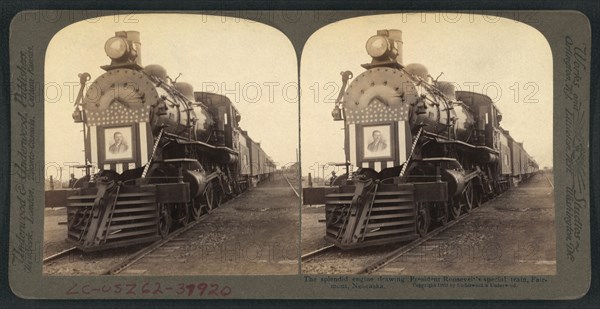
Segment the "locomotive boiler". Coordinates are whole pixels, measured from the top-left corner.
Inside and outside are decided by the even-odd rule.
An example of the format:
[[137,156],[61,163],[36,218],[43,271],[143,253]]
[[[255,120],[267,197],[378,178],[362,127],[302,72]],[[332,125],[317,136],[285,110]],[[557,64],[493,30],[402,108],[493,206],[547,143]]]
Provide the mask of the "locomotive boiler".
[[[83,124],[87,175],[76,182],[66,201],[68,221],[68,239],[80,249],[88,251],[136,244],[153,241],[165,236],[176,226],[183,226],[216,208],[225,200],[239,194],[274,171],[276,165],[239,126],[242,117],[228,98],[218,94],[194,91],[192,85],[171,79],[164,68],[158,65],[142,66],[140,34],[136,31],[118,32],[104,44],[105,51],[112,63],[101,67],[106,72],[95,79],[83,94],[90,77],[88,73],[80,74],[81,88],[73,115],[74,122]],[[253,156],[251,149],[259,148],[263,157]],[[99,173],[88,173],[91,166],[97,166]]]
[[[508,132],[499,127],[503,115],[488,96],[481,94],[455,90],[453,83],[440,81],[432,77],[424,65],[415,63],[404,65],[402,51],[402,32],[398,30],[380,30],[366,42],[366,50],[372,61],[361,66],[366,70],[349,82],[353,75],[350,71],[341,72],[343,85],[332,114],[334,121],[344,121],[346,166],[353,166],[357,170],[337,178],[329,188],[304,188],[304,204],[325,204],[326,216],[326,239],[342,249],[410,240],[426,235],[432,225],[442,225],[481,204],[483,199],[489,198],[507,189],[514,179],[514,171],[501,164],[500,159],[503,155],[511,160],[509,149],[518,148],[508,145]],[[521,144],[522,153],[533,174],[538,165],[524,151]]]

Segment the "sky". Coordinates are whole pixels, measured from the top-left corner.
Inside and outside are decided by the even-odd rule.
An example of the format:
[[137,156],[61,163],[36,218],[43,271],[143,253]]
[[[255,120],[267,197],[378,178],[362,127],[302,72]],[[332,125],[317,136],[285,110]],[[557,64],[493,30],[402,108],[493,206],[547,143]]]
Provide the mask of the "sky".
[[[118,31],[136,30],[140,32],[142,48],[142,65],[159,64],[167,70],[167,74],[173,78],[182,73],[178,80],[192,84],[195,91],[205,90],[227,95],[241,113],[240,125],[255,141],[259,142],[268,155],[282,166],[296,161],[296,151],[298,147],[298,129],[297,58],[291,42],[278,30],[257,22],[216,16],[184,14],[137,14],[101,17],[75,23],[64,28],[53,37],[47,49],[45,65],[45,146],[46,176],[59,177],[59,168],[84,163],[82,126],[73,122],[72,116],[75,99],[79,90],[79,73],[90,72],[93,81],[104,72],[99,66],[111,63],[104,51],[104,43]],[[63,181],[69,178],[63,170]]]
[[[516,141],[523,142],[526,150],[537,161],[541,168],[553,166],[552,127],[553,103],[552,56],[549,44],[541,33],[529,26],[519,22],[498,17],[475,15],[460,15],[441,13],[412,13],[369,16],[344,20],[322,27],[310,37],[303,49],[300,68],[301,82],[301,155],[303,175],[323,173],[322,166],[332,162],[344,162],[344,139],[343,122],[333,122],[331,113],[341,85],[340,71],[351,70],[356,77],[365,70],[359,65],[372,61],[365,49],[366,40],[381,29],[400,29],[403,33],[403,64],[418,63],[424,64],[434,78],[443,73],[439,80],[458,83],[457,90],[468,90],[485,93],[490,96],[504,115],[500,125],[507,130]],[[325,171],[326,178],[333,168],[326,166]]]

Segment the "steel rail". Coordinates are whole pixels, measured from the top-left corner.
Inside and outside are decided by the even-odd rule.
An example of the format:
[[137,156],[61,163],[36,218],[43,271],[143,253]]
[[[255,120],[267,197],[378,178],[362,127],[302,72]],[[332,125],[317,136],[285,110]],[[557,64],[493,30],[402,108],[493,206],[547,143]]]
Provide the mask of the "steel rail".
[[194,227],[199,223],[210,216],[204,215],[198,219],[175,231],[164,238],[155,242],[149,246],[143,248],[128,257],[124,260],[112,266],[108,269],[101,273],[101,275],[115,275],[120,273],[144,257],[153,252],[157,249],[168,243],[172,240],[178,236]]
[[552,188],[553,190],[554,188],[554,186],[552,182],[546,174],[545,172],[544,175],[547,180]]
[[66,249],[55,254],[49,256],[43,259],[43,262],[44,264],[51,261],[59,258],[66,255],[71,252],[77,250],[77,248],[76,247],[73,247]]
[[289,186],[290,186],[297,197],[299,198],[300,196],[298,192],[291,183],[287,177],[286,177],[284,172],[282,170],[282,174],[284,178],[287,182]]
[[469,215],[469,212],[452,221],[443,226],[440,227],[431,232],[427,236],[418,239],[391,252],[382,258],[377,260],[361,269],[357,274],[370,274],[382,268],[390,263],[394,261],[403,255],[411,251],[425,242],[451,227],[455,225],[461,221]]
[[336,247],[333,245],[329,245],[316,250],[315,250],[301,256],[301,261],[305,262],[312,258],[313,258],[316,256],[332,250],[332,249]]

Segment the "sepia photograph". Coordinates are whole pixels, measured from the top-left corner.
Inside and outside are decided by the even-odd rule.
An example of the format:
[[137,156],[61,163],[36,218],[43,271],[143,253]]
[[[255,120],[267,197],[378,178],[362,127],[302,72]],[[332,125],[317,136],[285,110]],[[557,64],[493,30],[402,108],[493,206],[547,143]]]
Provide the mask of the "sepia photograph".
[[130,147],[130,145],[136,146],[132,141],[132,127],[116,127],[114,128],[104,128],[104,136],[105,144],[104,143],[105,154],[104,152],[105,160],[102,161],[124,160],[122,161],[134,160],[133,151],[134,147]]
[[23,10],[12,19],[9,30],[10,113],[10,207],[8,211],[8,283],[14,297],[27,299],[116,300],[136,299],[237,300],[284,299],[379,300],[551,300],[579,298],[589,290],[591,273],[590,192],[589,162],[591,28],[586,14],[575,11],[380,11],[374,10],[255,10],[177,11]]
[[372,15],[342,20],[319,29],[308,39],[302,55],[301,76],[301,159],[303,194],[302,225],[302,273],[307,274],[443,275],[556,275],[556,249],[553,171],[553,82],[552,55],[548,42],[538,30],[520,22],[496,16],[455,14],[451,20],[438,13]]
[[392,159],[391,150],[395,147],[391,144],[390,134],[391,130],[389,125],[387,126],[364,126],[363,129],[363,158],[366,159],[383,158]]
[[188,14],[135,14],[98,17],[74,23],[60,30],[50,41],[45,58],[45,82],[48,86],[45,104],[45,190],[43,275],[280,275],[298,274],[299,244],[299,182],[297,177],[298,107],[296,53],[286,36],[270,26],[237,18]]

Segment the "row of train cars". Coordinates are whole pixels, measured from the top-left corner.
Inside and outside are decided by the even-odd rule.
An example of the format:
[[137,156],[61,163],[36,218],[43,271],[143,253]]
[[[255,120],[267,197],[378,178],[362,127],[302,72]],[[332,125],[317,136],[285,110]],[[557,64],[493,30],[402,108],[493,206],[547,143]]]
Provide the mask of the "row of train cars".
[[501,164],[501,174],[505,176],[505,179],[509,179],[510,183],[506,184],[506,188],[516,186],[521,182],[535,175],[539,170],[539,166],[532,156],[527,153],[523,146],[523,143],[518,142],[510,136],[509,131],[505,130],[500,127],[500,152],[502,157]]

